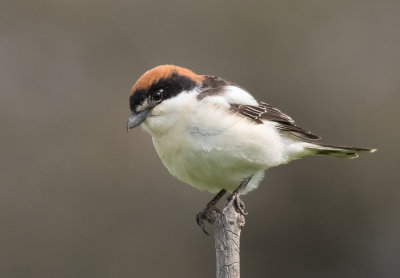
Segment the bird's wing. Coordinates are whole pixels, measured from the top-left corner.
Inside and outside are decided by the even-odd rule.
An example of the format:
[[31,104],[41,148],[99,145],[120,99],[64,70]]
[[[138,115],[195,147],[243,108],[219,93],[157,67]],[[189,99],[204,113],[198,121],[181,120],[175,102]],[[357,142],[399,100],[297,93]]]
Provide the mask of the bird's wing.
[[288,132],[293,135],[301,139],[306,140],[319,140],[320,137],[311,133],[311,132],[296,126],[294,120],[289,116],[277,109],[266,103],[258,102],[258,105],[231,104],[231,111],[245,117],[250,120],[257,124],[263,124],[263,120],[267,120],[271,121],[276,122],[276,126],[279,130]]
[[215,76],[207,76],[206,75],[201,87],[201,92],[198,96],[199,100],[215,96],[222,96],[227,107],[230,107],[230,111],[238,114],[252,121],[257,124],[263,124],[263,121],[268,120],[276,123],[276,127],[282,131],[287,132],[305,141],[314,140],[320,140],[319,136],[315,135],[308,131],[297,126],[292,118],[279,110],[268,104],[263,102],[259,102],[250,94],[239,86],[231,82]]

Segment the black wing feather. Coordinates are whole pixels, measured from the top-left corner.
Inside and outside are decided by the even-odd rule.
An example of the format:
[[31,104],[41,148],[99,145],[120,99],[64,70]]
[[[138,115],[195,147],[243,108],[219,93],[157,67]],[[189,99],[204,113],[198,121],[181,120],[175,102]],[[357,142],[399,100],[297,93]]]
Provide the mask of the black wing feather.
[[[258,102],[258,105],[249,105],[231,104],[231,109],[233,113],[238,113],[257,124],[263,124],[263,120],[267,120],[275,122],[278,129],[289,133],[303,140],[318,140],[321,138],[308,131],[296,126],[293,119],[276,108],[264,102]],[[215,76],[205,76],[205,78],[201,85],[201,93],[196,97],[200,100],[209,96],[217,95],[223,93],[225,86],[233,85],[239,87],[238,85]]]
[[258,124],[262,124],[263,120],[267,120],[272,121],[277,123],[277,127],[279,130],[288,132],[293,135],[299,138],[307,140],[318,140],[321,138],[319,136],[315,135],[310,132],[295,125],[295,123],[293,119],[279,110],[266,103],[259,102],[257,106],[253,105],[247,105],[231,104],[231,110],[236,113],[237,113]]

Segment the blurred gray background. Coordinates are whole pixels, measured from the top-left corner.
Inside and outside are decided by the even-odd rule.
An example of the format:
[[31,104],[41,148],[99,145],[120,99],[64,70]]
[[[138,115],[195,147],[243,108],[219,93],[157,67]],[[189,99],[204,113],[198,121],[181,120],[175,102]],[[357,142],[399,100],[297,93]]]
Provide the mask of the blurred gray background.
[[269,170],[259,189],[244,197],[249,213],[242,237],[242,277],[400,277],[399,119],[400,115],[400,1],[392,1],[287,1],[130,1],[126,0],[106,1],[71,0],[49,1],[21,1],[1,0],[0,5],[0,155],[0,277],[215,277],[213,238],[205,236],[195,223],[195,215],[213,195],[188,186],[171,177],[158,158],[149,136],[139,129],[126,134],[125,124],[129,114],[128,97],[131,86],[144,71],[160,64],[171,63],[187,67],[201,74],[214,74],[233,81],[248,89],[259,99],[276,106],[293,117],[299,125],[323,137],[327,143],[379,148],[377,153],[350,160],[321,157],[308,158]]

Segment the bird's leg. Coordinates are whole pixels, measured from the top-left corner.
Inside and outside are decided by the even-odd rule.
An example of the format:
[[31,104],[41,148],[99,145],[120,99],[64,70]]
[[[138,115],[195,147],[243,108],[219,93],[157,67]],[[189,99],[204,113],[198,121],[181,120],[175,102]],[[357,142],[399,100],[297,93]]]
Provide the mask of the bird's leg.
[[243,215],[247,215],[247,213],[245,211],[245,205],[243,201],[241,200],[239,196],[242,191],[244,190],[251,179],[253,177],[246,177],[241,183],[232,193],[228,198],[228,202],[234,202],[235,207],[237,211]]
[[206,206],[203,210],[200,211],[196,216],[196,221],[197,223],[208,236],[209,234],[205,228],[204,220],[208,221],[206,222],[212,222],[210,213],[214,210],[215,211],[220,212],[220,211],[216,206],[219,200],[223,197],[227,190],[223,189],[217,193],[217,194]]

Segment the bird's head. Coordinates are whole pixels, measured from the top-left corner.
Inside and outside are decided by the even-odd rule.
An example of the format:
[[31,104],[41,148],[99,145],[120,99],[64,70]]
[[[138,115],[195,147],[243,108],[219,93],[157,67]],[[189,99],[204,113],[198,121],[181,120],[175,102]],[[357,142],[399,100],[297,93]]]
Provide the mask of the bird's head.
[[134,128],[144,123],[146,123],[149,118],[154,118],[160,116],[165,116],[165,114],[176,112],[178,103],[174,105],[170,102],[181,93],[190,91],[200,84],[204,78],[202,75],[198,75],[185,68],[172,65],[161,65],[145,72],[137,81],[132,88],[129,99],[131,114],[127,123],[127,130]]

